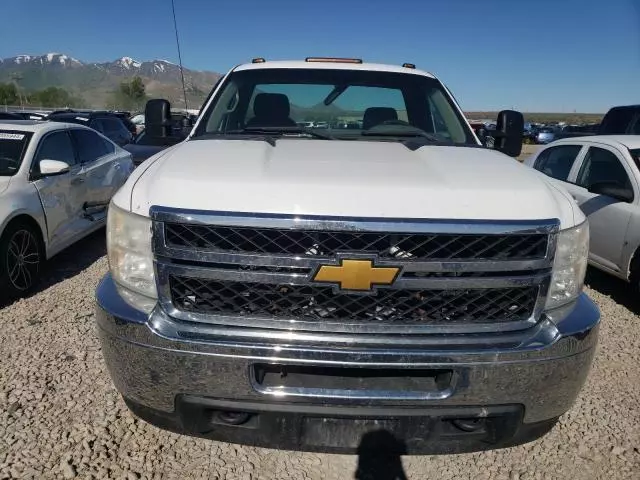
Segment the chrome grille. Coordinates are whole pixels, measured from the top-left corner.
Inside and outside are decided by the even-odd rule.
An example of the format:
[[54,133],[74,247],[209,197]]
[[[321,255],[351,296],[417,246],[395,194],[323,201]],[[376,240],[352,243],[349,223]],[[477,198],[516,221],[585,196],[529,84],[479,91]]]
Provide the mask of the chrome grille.
[[288,255],[314,255],[328,257],[340,252],[363,252],[375,254],[381,258],[402,258],[408,260],[441,259],[521,259],[544,258],[547,250],[548,234],[520,234],[510,235],[395,233],[295,230],[167,223],[165,227],[165,236],[168,245],[184,248],[229,252]]
[[[537,222],[427,221],[417,220],[329,218],[214,212],[182,211],[154,207],[151,212],[153,220],[153,240],[160,304],[170,316],[182,322],[200,322],[256,329],[270,329],[375,334],[482,333],[530,328],[540,318],[546,298],[554,256],[558,220],[544,220]],[[341,259],[368,258],[377,267],[398,267],[400,272],[393,284],[380,287],[366,294],[340,290],[337,286],[315,283],[312,278],[321,266],[338,264]]]
[[265,284],[242,282],[226,282],[170,275],[171,296],[175,306],[184,311],[206,314],[275,317],[286,319],[301,319],[313,321],[342,320],[350,322],[434,325],[439,324],[468,323],[509,322],[527,319],[532,314],[539,287],[472,289],[440,290],[404,290],[386,289],[378,291],[376,296],[362,295],[336,294],[331,287],[303,285]]

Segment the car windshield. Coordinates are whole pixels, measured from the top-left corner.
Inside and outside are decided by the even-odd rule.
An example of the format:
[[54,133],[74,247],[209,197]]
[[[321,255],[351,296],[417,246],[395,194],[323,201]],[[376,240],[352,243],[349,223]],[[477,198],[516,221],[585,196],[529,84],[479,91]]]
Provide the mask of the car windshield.
[[478,145],[476,140],[446,90],[438,80],[424,75],[360,70],[318,69],[283,69],[273,68],[243,70],[231,73],[202,117],[194,136],[212,135],[271,134],[318,139],[350,139],[367,140],[420,138],[435,142]]
[[26,132],[6,130],[0,130],[0,176],[12,176],[16,174],[19,169],[30,138],[31,134]]
[[630,153],[639,169],[640,169],[640,149],[630,149]]

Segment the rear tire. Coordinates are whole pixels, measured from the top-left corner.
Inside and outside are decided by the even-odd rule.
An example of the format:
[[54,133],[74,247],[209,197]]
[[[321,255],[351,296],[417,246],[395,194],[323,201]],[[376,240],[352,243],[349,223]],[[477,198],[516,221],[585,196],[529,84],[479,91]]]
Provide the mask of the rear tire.
[[39,277],[44,259],[42,244],[39,234],[28,223],[18,222],[8,226],[0,239],[0,296],[11,298],[18,297],[29,293],[36,284]]

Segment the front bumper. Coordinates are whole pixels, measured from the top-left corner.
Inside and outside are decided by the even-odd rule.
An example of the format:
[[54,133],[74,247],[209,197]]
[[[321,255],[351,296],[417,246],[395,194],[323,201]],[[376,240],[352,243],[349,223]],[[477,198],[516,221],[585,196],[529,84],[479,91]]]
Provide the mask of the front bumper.
[[[336,345],[295,339],[252,341],[227,335],[224,330],[205,325],[188,330],[157,308],[149,317],[130,307],[119,296],[108,274],[97,289],[97,323],[103,354],[115,385],[135,413],[156,425],[179,432],[233,442],[288,449],[339,452],[352,452],[367,441],[413,453],[450,453],[508,446],[532,440],[549,430],[557,418],[571,407],[588,374],[597,342],[599,311],[586,295],[582,295],[571,312],[560,321],[542,320],[535,333],[515,344],[491,347],[436,344],[419,348],[390,344],[378,346]],[[293,387],[265,386],[256,378],[257,365],[276,365],[304,383]],[[340,380],[353,383],[353,371],[367,373],[354,382],[365,383],[378,372],[398,372],[378,380],[375,390],[341,389],[332,374],[313,377],[314,372],[349,372]],[[434,384],[426,391],[406,390],[404,380],[414,374],[436,372]],[[321,378],[315,388],[305,388],[311,371],[311,383]],[[387,439],[396,437],[397,443],[389,445]],[[298,378],[295,369],[304,371]]]

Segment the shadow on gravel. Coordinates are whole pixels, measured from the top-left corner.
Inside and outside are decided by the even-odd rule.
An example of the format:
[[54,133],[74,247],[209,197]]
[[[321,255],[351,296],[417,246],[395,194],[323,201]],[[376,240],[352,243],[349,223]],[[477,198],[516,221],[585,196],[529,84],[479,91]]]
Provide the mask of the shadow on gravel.
[[611,297],[617,303],[625,307],[635,314],[640,314],[640,298],[634,295],[633,288],[627,283],[592,267],[589,267],[585,281],[586,285],[604,295]]
[[362,438],[357,450],[358,456],[358,465],[354,476],[355,480],[408,480],[401,461],[401,455],[406,453],[406,447],[403,442],[396,439],[393,434],[385,430],[380,430],[365,434]]
[[[60,282],[77,275],[97,261],[97,260],[106,255],[106,237],[105,228],[102,228],[64,250],[44,264],[40,279],[31,292],[23,298],[27,298],[35,295]],[[9,300],[0,298],[0,308],[20,299]]]

